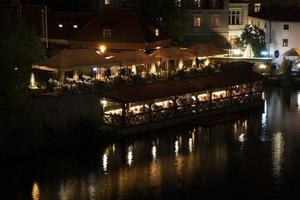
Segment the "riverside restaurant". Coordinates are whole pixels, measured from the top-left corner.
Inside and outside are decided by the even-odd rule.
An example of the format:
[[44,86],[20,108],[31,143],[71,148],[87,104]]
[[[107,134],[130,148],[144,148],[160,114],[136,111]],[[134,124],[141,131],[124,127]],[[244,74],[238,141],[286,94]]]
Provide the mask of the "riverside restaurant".
[[252,71],[244,71],[236,70],[231,72],[222,72],[189,79],[182,79],[174,81],[166,81],[149,85],[118,89],[107,91],[102,93],[101,104],[103,111],[103,123],[109,127],[129,128],[136,127],[143,127],[153,125],[157,128],[165,125],[168,126],[186,122],[190,120],[211,115],[215,115],[219,113],[236,111],[237,112],[248,109],[262,106],[262,81],[263,77],[257,73]]

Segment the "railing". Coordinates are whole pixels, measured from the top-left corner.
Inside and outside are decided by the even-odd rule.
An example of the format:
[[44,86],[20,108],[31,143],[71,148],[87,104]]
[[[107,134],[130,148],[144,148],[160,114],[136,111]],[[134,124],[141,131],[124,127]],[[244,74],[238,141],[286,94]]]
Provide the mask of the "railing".
[[228,97],[220,99],[216,99],[211,101],[200,102],[179,106],[151,111],[146,113],[140,113],[123,117],[119,115],[104,114],[104,124],[120,127],[129,127],[147,124],[154,122],[158,122],[163,120],[172,119],[182,116],[201,113],[206,111],[219,109],[226,108],[233,106],[259,101],[262,99],[262,94],[261,90],[256,92],[252,93],[251,98],[249,94],[243,94],[237,95],[233,97]]

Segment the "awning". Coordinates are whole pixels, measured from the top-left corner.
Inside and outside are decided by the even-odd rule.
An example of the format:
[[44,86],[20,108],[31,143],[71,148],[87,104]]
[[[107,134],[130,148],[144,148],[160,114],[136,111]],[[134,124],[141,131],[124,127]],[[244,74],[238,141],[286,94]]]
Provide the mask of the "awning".
[[264,77],[255,72],[251,71],[236,70],[228,72],[217,73],[201,77],[190,79],[182,79],[174,81],[169,81],[141,86],[118,89],[113,90],[102,93],[102,97],[125,103],[136,102],[160,98],[186,94],[188,93],[199,92],[210,89],[216,89],[233,85],[253,82],[258,81],[264,79]]
[[105,57],[110,59],[107,59],[108,63],[112,63],[110,64],[117,63],[123,65],[143,64],[148,64],[153,63],[159,60],[144,53],[140,51],[123,51],[125,52],[115,53],[107,53],[106,52]]
[[300,57],[300,48],[293,48],[289,50],[283,54],[283,56],[290,57]]
[[186,50],[178,48],[179,47],[172,47],[168,48],[162,48],[157,50],[153,53],[150,55],[153,56],[155,58],[159,59],[163,61],[170,60],[188,59],[190,59],[196,56],[195,55]]
[[80,67],[96,65],[107,65],[109,64],[107,58],[106,60],[104,56],[98,54],[95,50],[89,49],[64,49],[59,52],[50,58],[39,63],[33,66],[33,68],[35,68],[45,70],[50,70],[54,71],[61,70],[72,70],[77,68]]

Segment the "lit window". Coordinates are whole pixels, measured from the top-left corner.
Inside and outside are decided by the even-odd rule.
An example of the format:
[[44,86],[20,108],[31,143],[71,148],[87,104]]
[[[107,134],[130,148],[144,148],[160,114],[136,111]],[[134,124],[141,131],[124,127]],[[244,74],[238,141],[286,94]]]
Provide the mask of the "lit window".
[[159,36],[159,29],[157,27],[155,30],[155,36]]
[[109,29],[103,29],[103,38],[111,38],[111,30]]
[[194,17],[194,27],[200,27],[201,25],[201,17],[197,16],[198,17]]
[[241,11],[229,11],[229,25],[240,25],[241,23]]
[[218,27],[219,25],[220,20],[220,16],[218,15],[213,15],[211,19],[211,26],[214,27]]
[[63,28],[63,24],[58,24],[59,29],[60,28]]
[[257,13],[261,11],[261,3],[255,3],[254,6],[254,12]]
[[283,47],[288,47],[288,39],[283,39]]
[[111,1],[109,0],[104,0],[104,4],[106,5],[110,5],[111,3]]
[[201,0],[194,0],[194,3],[195,7],[200,8],[201,6]]
[[79,28],[78,27],[78,25],[74,24],[73,27],[75,29]]
[[290,28],[289,24],[284,24],[283,27],[284,30],[290,30]]

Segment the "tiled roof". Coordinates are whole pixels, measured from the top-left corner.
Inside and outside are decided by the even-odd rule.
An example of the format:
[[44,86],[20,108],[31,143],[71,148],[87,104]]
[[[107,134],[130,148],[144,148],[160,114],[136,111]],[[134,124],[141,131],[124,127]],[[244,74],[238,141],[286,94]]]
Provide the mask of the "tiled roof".
[[[96,16],[77,32],[69,38],[72,41],[94,41],[111,42],[134,43],[149,43],[155,41],[161,40],[168,39],[168,37],[160,31],[159,36],[155,36],[155,27],[152,27],[145,22],[133,9],[111,9],[107,10],[104,10]],[[111,38],[104,38],[102,32],[103,34],[103,29],[111,29]]]

